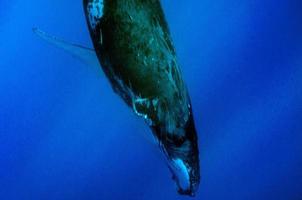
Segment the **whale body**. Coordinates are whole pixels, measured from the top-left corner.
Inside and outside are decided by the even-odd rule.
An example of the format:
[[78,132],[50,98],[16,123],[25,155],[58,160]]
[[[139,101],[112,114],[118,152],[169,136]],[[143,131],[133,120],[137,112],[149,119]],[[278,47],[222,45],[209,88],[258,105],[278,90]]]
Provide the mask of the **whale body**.
[[144,118],[152,131],[167,159],[169,168],[171,169],[181,194],[193,195],[198,187],[200,179],[197,135],[194,124],[191,104],[187,89],[181,75],[180,69],[175,52],[166,20],[159,0],[84,0],[84,9],[92,41],[103,70],[111,83],[112,87],[124,100],[133,110],[136,114]]
[[49,35],[35,28],[34,32],[43,39],[69,52],[88,64],[101,66],[113,89],[138,116],[142,117],[150,128],[164,156],[180,194],[194,196],[200,183],[200,174],[198,140],[194,122],[191,103],[187,88],[183,80],[168,26],[159,0],[83,0],[85,14],[94,49],[88,48],[73,44]]

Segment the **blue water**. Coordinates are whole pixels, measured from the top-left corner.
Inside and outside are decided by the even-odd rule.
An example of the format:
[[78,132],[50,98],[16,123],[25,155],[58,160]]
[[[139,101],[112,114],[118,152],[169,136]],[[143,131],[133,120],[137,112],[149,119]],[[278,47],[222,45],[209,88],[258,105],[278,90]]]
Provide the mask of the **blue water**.
[[[100,70],[88,67],[64,52],[49,45],[32,34],[31,27],[37,26],[46,31],[86,46],[91,46],[81,1],[67,0],[37,1],[1,0],[0,5],[0,172],[0,200],[120,200],[171,200],[192,199],[177,195],[171,176],[156,146],[145,138],[151,133],[141,119],[137,118],[113,92]],[[164,0],[162,2],[178,54],[184,76],[190,92],[199,136],[200,156],[202,171],[202,179],[199,191],[195,199],[206,200],[226,199],[237,200],[268,200],[302,200],[302,13],[302,0],[232,0],[172,1]]]

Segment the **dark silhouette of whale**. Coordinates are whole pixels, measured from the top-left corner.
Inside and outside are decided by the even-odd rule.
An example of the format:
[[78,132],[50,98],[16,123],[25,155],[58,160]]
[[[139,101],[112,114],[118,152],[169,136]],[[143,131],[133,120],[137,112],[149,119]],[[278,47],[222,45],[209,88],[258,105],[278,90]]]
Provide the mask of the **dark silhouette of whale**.
[[71,44],[42,32],[38,29],[33,29],[39,36],[79,57],[83,60],[95,65],[99,62],[113,89],[137,115],[143,118],[150,127],[154,136],[166,158],[168,166],[172,173],[180,194],[194,196],[200,181],[199,153],[197,135],[194,123],[191,103],[186,86],[182,78],[167,23],[159,0],[83,0],[84,10],[94,49],[90,49],[77,45]]

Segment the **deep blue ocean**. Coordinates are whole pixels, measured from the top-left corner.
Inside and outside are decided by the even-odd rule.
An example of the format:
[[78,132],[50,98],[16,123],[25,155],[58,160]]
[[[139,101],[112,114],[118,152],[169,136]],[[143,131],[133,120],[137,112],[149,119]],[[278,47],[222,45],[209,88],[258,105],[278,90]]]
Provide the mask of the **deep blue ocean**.
[[195,198],[179,196],[169,171],[157,147],[146,138],[151,132],[144,122],[136,116],[112,90],[102,71],[85,65],[65,52],[46,43],[32,33],[32,27],[38,27],[47,32],[85,46],[92,46],[85,19],[81,0],[53,0],[49,1],[27,0],[0,0],[0,200],[178,200],[187,199],[210,200],[302,200],[302,0],[195,0],[177,1],[163,0],[162,3],[181,65],[184,78],[189,89],[199,138],[200,158],[202,178],[199,190]]

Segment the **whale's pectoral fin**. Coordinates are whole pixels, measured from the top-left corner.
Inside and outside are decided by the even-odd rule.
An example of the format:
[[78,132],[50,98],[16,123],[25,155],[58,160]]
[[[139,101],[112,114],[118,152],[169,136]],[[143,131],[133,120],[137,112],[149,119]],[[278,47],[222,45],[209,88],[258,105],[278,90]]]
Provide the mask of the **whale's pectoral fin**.
[[89,48],[79,45],[67,42],[64,40],[48,34],[37,28],[33,28],[33,32],[38,36],[44,40],[57,47],[64,50],[69,53],[73,56],[79,59],[85,64],[94,67],[100,67],[100,65],[94,49]]

